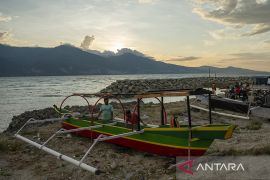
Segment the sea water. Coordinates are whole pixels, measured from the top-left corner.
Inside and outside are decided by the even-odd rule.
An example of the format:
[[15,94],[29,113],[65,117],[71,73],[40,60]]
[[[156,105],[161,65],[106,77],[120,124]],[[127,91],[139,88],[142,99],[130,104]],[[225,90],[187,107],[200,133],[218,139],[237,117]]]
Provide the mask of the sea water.
[[[207,77],[209,74],[157,74],[145,75],[98,75],[76,76],[53,76],[31,77],[0,77],[0,132],[4,131],[8,126],[13,116],[18,115],[26,111],[30,111],[43,108],[50,107],[54,104],[59,106],[61,102],[65,97],[74,93],[95,93],[99,91],[117,80],[130,79],[154,79],[173,78],[196,77]],[[78,97],[73,97],[64,104],[67,105],[86,105],[86,102],[82,99]],[[165,99],[165,102],[175,101],[180,99],[171,98]],[[90,103],[93,104],[97,99],[89,99]]]

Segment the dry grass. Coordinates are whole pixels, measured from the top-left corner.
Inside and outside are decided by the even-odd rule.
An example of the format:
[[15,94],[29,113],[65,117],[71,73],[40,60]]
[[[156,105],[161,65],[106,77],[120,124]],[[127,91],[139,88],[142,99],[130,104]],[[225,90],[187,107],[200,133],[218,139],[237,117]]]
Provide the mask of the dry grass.
[[246,127],[246,129],[251,130],[257,130],[261,129],[262,125],[262,122],[258,121],[251,121]]

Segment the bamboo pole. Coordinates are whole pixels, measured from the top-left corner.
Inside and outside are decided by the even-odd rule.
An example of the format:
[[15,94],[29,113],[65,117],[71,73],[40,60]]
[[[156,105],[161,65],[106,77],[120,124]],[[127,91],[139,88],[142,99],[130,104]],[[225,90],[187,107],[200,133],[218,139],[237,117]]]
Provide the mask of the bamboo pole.
[[209,101],[208,103],[209,109],[209,123],[212,124],[212,114],[211,110],[212,112],[211,98],[211,94],[209,91],[209,99],[208,97]]
[[[242,119],[251,119],[249,117],[236,115],[225,113],[214,111],[210,111],[214,114],[216,114],[224,116],[237,118]],[[197,109],[208,112],[209,110],[205,108],[194,105],[190,105],[191,107]]]
[[161,125],[162,125],[166,124],[164,122],[164,99],[165,98],[161,97]]
[[137,99],[137,129],[139,132],[141,128],[140,123],[140,100],[142,99],[138,98]]

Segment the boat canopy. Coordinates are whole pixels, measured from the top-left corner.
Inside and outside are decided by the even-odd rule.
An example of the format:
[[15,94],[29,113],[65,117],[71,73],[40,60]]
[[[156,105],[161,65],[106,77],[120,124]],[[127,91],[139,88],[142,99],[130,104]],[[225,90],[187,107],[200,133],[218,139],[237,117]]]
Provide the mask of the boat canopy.
[[150,90],[143,92],[139,92],[135,94],[133,93],[91,93],[93,94],[85,93],[74,93],[73,95],[81,96],[86,97],[93,97],[95,96],[100,97],[110,96],[119,97],[123,97],[128,96],[126,97],[143,98],[164,97],[181,96],[203,95],[204,94],[212,94],[212,92],[208,90],[202,88],[199,88],[195,89],[172,89],[154,90]]
[[208,90],[201,88],[194,90],[189,90],[185,89],[181,90],[172,90],[154,91],[149,91],[145,93],[136,95],[135,97],[138,98],[146,98],[159,97],[163,97],[180,96],[187,96],[196,95],[211,94],[212,92]]

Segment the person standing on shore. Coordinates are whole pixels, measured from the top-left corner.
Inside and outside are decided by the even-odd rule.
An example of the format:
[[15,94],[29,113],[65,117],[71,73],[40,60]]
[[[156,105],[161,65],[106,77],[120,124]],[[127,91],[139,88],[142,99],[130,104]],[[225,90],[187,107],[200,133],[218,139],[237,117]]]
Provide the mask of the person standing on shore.
[[249,83],[247,83],[243,85],[242,94],[242,101],[248,101],[248,94],[250,90],[250,86]]
[[97,117],[97,120],[101,114],[101,119],[106,122],[112,121],[113,119],[113,107],[110,103],[109,105],[109,100],[106,96],[104,99],[104,103],[105,104],[101,105],[99,113]]
[[216,84],[214,83],[212,83],[212,94],[215,95],[216,95]]

